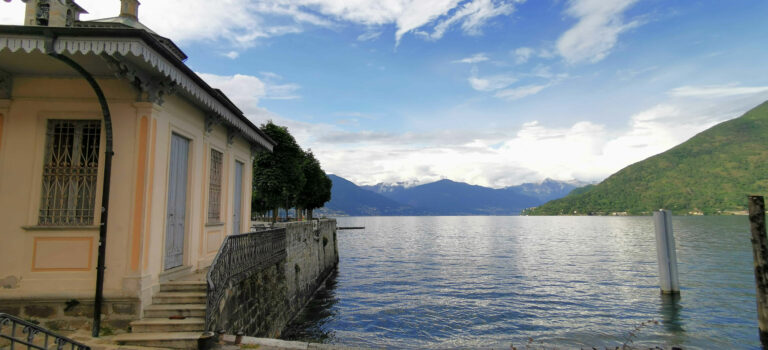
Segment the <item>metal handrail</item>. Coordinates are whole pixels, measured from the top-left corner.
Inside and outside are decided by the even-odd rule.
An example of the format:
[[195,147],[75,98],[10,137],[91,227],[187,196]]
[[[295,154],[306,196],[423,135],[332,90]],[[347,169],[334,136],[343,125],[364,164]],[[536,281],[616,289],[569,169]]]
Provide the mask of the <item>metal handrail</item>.
[[225,294],[226,287],[240,282],[254,273],[258,272],[269,266],[278,262],[286,257],[286,232],[284,228],[268,230],[228,236],[222,244],[207,273],[207,293],[205,331],[219,331],[219,329],[214,329],[219,320],[221,311],[220,306]]
[[[56,350],[90,350],[90,347],[66,337],[54,333],[46,329],[11,315],[0,313],[0,339],[5,339],[10,341],[10,345],[9,349],[14,350],[17,344],[27,349],[46,350],[50,350],[53,345]],[[10,332],[6,333],[3,327],[9,327]],[[43,335],[43,339],[35,338],[39,335]]]

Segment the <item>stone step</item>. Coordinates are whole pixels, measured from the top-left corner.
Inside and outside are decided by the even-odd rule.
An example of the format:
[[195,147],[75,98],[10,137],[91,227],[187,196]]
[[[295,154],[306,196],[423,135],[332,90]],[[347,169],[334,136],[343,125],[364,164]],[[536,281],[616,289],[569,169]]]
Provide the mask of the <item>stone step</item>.
[[158,292],[153,298],[153,304],[206,304],[206,292]]
[[173,332],[191,332],[198,331],[202,333],[204,329],[204,318],[198,318],[172,319],[164,318],[146,318],[141,320],[131,322],[131,329],[133,333],[150,333]]
[[173,281],[161,283],[160,288],[160,292],[206,292],[206,283],[199,281]]
[[144,318],[167,318],[171,316],[200,317],[205,317],[206,308],[205,304],[155,304],[147,306],[144,310]]
[[163,332],[161,333],[128,333],[116,335],[112,340],[121,345],[130,345],[152,347],[180,349],[197,349],[197,341],[203,332]]

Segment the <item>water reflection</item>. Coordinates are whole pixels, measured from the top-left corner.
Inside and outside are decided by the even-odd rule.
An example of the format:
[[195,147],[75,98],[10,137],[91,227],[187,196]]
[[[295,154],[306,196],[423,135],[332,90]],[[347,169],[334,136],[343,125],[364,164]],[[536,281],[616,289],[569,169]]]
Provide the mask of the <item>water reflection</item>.
[[284,331],[281,336],[281,339],[296,340],[319,343],[332,343],[336,333],[325,325],[336,317],[337,312],[334,307],[338,301],[336,294],[338,271],[334,270],[326,281],[323,288],[317,291],[314,297]]
[[681,317],[681,312],[683,308],[681,304],[681,294],[662,294],[660,296],[660,303],[659,314],[661,318],[661,323],[667,334],[667,342],[669,345],[676,346],[686,344],[686,339],[687,337],[684,322]]
[[680,301],[681,297],[680,294],[661,294],[661,300],[659,314],[662,320],[662,324],[669,334],[677,334],[685,332],[684,325],[680,317],[680,312],[682,308]]

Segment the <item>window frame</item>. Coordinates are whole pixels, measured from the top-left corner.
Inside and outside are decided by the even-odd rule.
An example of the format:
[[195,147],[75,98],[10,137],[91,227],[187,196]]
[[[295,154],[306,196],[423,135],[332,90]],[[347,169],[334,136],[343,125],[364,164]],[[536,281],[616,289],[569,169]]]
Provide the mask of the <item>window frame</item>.
[[[209,157],[208,195],[207,212],[206,216],[208,224],[218,224],[223,222],[222,217],[222,195],[224,190],[223,185],[224,181],[224,159],[225,153],[214,148],[210,148]],[[215,154],[218,154],[218,163],[214,165]],[[214,167],[218,165],[218,170]],[[217,183],[213,180],[218,180],[218,183]]]
[[[42,162],[42,168],[40,182],[39,205],[36,212],[36,223],[38,227],[63,227],[82,228],[94,226],[99,218],[97,211],[97,200],[100,195],[99,182],[101,178],[101,154],[103,150],[103,129],[102,120],[98,119],[82,118],[48,118],[44,123]],[[55,150],[53,142],[58,142],[58,147],[67,146],[71,147],[69,155],[69,166],[61,166],[52,164]],[[72,133],[69,135],[61,133],[66,123],[71,124]],[[71,137],[71,143],[62,144],[62,138]],[[66,191],[61,190],[57,193],[53,186],[66,187]],[[67,159],[61,158],[57,162],[62,163]],[[68,155],[62,154],[58,157],[65,157]],[[78,167],[74,164],[86,164]]]

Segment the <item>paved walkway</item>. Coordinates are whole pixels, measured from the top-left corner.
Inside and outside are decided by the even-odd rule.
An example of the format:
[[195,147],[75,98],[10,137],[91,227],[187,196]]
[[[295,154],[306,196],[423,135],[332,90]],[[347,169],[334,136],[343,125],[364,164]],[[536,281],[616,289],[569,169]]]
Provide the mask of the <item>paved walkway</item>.
[[[242,341],[240,345],[222,345],[219,349],[224,350],[251,349],[268,350],[365,350],[362,348],[337,345],[310,343],[295,341],[289,341],[267,338],[243,337]],[[235,337],[231,335],[225,335],[223,340],[229,344],[233,344],[235,340]]]
[[[368,350],[363,348],[342,346],[340,345],[320,344],[295,341],[289,341],[267,338],[243,337],[242,341],[240,345],[234,345],[235,336],[231,335],[224,335],[224,345],[217,345],[216,349],[225,350],[254,349],[265,350]],[[92,338],[89,330],[81,330],[76,332],[63,332],[65,336],[90,346],[92,350],[140,350],[163,349],[157,348],[123,345],[118,345],[112,340],[113,336],[104,336],[97,338]]]

